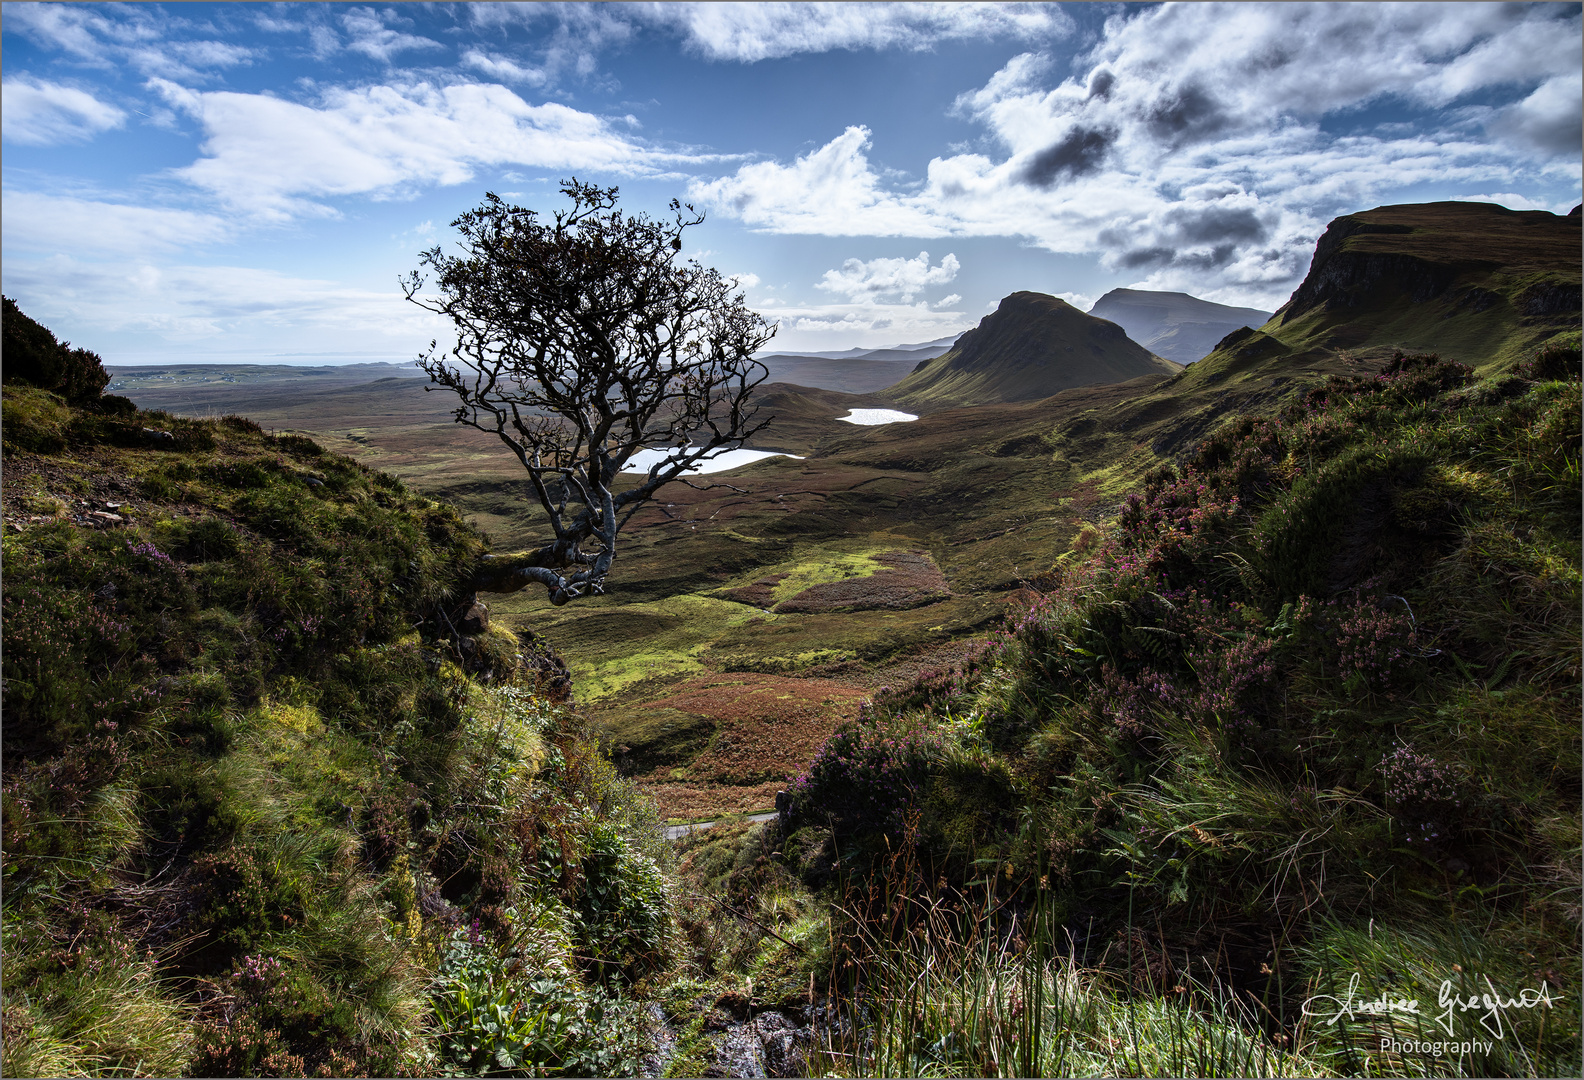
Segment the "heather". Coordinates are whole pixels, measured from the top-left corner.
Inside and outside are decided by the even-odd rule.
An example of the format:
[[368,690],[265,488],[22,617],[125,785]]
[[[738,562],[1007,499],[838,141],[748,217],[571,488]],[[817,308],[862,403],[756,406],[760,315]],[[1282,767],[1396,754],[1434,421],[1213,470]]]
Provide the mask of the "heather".
[[[873,715],[833,738],[799,786],[791,850],[829,844],[845,872],[855,984],[882,1003],[869,1059],[874,1068],[1005,1074],[1033,1063],[969,1053],[963,1032],[1011,1037],[946,1015],[962,986],[1017,987],[1087,1009],[1181,1008],[1216,1031],[1187,1040],[1253,1038],[1263,1047],[1213,1063],[1212,1071],[1438,1073],[1447,1060],[1375,1053],[1380,1036],[1412,1028],[1401,1016],[1324,1026],[1303,1015],[1303,1000],[1359,977],[1358,993],[1436,996],[1438,986],[1544,988],[1563,1006],[1526,1012],[1490,1050],[1450,1059],[1461,1075],[1570,1075],[1579,1069],[1579,355],[1576,341],[1545,349],[1513,373],[1485,379],[1439,357],[1399,355],[1377,374],[1327,381],[1273,415],[1231,418],[1184,460],[1155,470],[1101,534],[1059,559],[1051,587],[969,664],[878,695]],[[1079,1070],[1085,1048],[1068,1035],[1045,1044],[1052,1070]],[[1188,1057],[1133,1069],[1181,1071]],[[856,796],[856,779],[880,780]],[[1104,1068],[1129,1072],[1124,1055]]]
[[671,960],[674,917],[652,811],[613,770],[570,705],[564,664],[538,640],[490,625],[463,590],[486,541],[453,510],[299,436],[273,437],[239,416],[207,421],[78,405],[43,388],[5,386],[4,681],[4,1072],[8,1075],[426,1075],[491,1072],[594,1075],[631,1071],[643,1044],[631,987]]

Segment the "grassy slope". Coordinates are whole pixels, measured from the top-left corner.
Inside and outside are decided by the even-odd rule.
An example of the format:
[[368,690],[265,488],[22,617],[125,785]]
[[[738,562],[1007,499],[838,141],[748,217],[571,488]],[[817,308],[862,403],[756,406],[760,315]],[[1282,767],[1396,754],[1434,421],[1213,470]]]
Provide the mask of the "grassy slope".
[[1580,218],[1473,203],[1436,203],[1383,207],[1338,218],[1322,238],[1307,281],[1262,330],[1281,341],[1295,355],[1318,349],[1398,348],[1430,352],[1489,371],[1510,366],[1554,335],[1577,329],[1580,306]]
[[1155,356],[1130,339],[1116,324],[1086,315],[1057,298],[1030,292],[1017,292],[1005,298],[996,312],[982,320],[977,328],[963,335],[948,353],[926,363],[883,393],[911,408],[935,410],[957,406],[1038,399],[1072,387],[1125,381],[1152,374],[1174,374],[1180,366]]
[[[1382,376],[1334,382],[1272,419],[1239,419],[1176,469],[1153,475],[1093,551],[1070,559],[1058,587],[996,647],[956,673],[937,673],[877,698],[877,716],[827,747],[801,787],[809,831],[790,840],[789,851],[808,851],[833,817],[837,851],[882,855],[875,877],[905,892],[892,852],[910,849],[946,897],[989,864],[1003,866],[1002,894],[1039,904],[1087,943],[1081,959],[1109,968],[1148,996],[1177,984],[1244,991],[1264,1004],[1320,1071],[1359,1072],[1382,1032],[1430,1038],[1439,1029],[1405,1020],[1339,1028],[1299,1023],[1298,1002],[1313,992],[1339,993],[1355,971],[1361,999],[1384,991],[1434,1002],[1443,978],[1465,995],[1491,982],[1511,993],[1545,984],[1569,1004],[1579,998],[1580,678],[1579,358],[1575,337],[1570,357],[1531,380],[1505,376],[1482,382],[1446,363],[1404,364]],[[1569,1006],[1507,1018],[1514,1029],[1488,1051],[1457,1057],[1379,1055],[1373,1067],[1388,1073],[1570,1075],[1579,1068],[1577,1011]],[[922,1012],[905,1020],[921,1044],[939,1035]],[[1465,1020],[1457,1038],[1481,1035]]]
[[[300,437],[270,438],[248,420],[181,421],[160,412],[118,417],[70,408],[41,390],[5,388],[4,1067],[5,1074],[392,1075],[479,1066],[465,1040],[480,1038],[489,1007],[516,1008],[517,1021],[480,1045],[584,1076],[632,1069],[639,1024],[600,988],[619,968],[635,974],[665,953],[665,900],[656,870],[621,839],[618,824],[626,788],[519,655],[536,651],[502,630],[464,638],[440,632],[439,618],[484,545],[454,511]],[[170,431],[163,443],[145,438],[143,426]]]
[[[781,385],[766,387],[766,410],[779,418],[757,443],[806,455],[805,461],[776,460],[738,471],[712,490],[668,489],[666,506],[647,509],[628,528],[610,595],[555,610],[529,592],[490,600],[497,613],[514,625],[531,625],[565,648],[582,675],[583,695],[619,745],[630,745],[642,761],[650,732],[661,731],[668,768],[684,768],[676,753],[705,751],[720,723],[697,715],[649,724],[646,704],[665,698],[678,683],[726,667],[840,678],[871,689],[898,681],[984,635],[1027,583],[1039,583],[1075,536],[1109,517],[1152,468],[1186,453],[1237,411],[1270,412],[1327,376],[1347,377],[1379,371],[1394,351],[1389,345],[1342,349],[1306,339],[1286,345],[1269,325],[1265,334],[1246,333],[1180,374],[1064,390],[1043,400],[934,411],[917,422],[862,429],[835,421],[847,408],[880,404],[882,400]],[[541,535],[514,460],[481,434],[447,425],[443,399],[387,382],[282,405],[256,393],[250,406],[267,426],[297,427],[462,508],[506,550],[526,547]],[[853,552],[921,549],[941,567],[958,599],[916,612],[765,616],[754,607],[716,601],[767,576],[838,563]],[[1402,325],[1393,339],[1414,346],[1422,330],[1441,334],[1496,311],[1441,313],[1435,297],[1418,306],[1398,296],[1402,311],[1362,309],[1304,316]],[[666,630],[630,640],[616,614],[628,604],[639,619],[666,608]],[[1354,235],[1344,245],[1422,243],[1417,232]],[[1504,257],[1556,267],[1557,253],[1497,250]],[[1511,332],[1523,341],[1551,325],[1546,318],[1524,316]],[[1488,239],[1477,230],[1456,243],[1480,246]],[[1568,228],[1564,219],[1539,215],[1546,228]],[[751,796],[736,792],[721,805],[740,806]],[[1476,207],[1476,225],[1492,216]],[[1503,337],[1496,352],[1514,351]]]

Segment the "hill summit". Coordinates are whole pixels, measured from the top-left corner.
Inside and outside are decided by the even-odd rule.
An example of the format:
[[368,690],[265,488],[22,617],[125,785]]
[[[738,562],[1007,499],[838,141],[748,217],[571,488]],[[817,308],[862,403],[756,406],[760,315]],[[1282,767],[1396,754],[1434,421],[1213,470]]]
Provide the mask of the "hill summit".
[[1092,317],[1109,320],[1123,327],[1129,336],[1157,355],[1181,364],[1192,363],[1209,353],[1226,335],[1244,327],[1260,327],[1272,316],[1269,311],[1218,304],[1183,293],[1114,288],[1095,303],[1089,313]]
[[1580,268],[1580,216],[1515,210],[1491,203],[1439,202],[1380,207],[1335,218],[1318,242],[1307,277],[1262,331],[1293,352],[1398,348],[1436,352],[1447,358],[1481,367],[1514,363],[1556,334],[1577,329],[1581,307]]
[[1115,323],[1089,316],[1054,296],[1028,291],[1011,293],[977,327],[961,336],[949,352],[923,363],[885,394],[904,404],[919,408],[939,408],[1040,399],[1072,387],[1122,382],[1148,375],[1171,376],[1181,367],[1152,354]]

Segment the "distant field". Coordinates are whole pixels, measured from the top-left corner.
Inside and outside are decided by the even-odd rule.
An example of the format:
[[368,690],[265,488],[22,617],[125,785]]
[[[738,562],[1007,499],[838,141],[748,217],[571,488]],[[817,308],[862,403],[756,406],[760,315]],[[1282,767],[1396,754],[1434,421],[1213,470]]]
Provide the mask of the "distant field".
[[[1040,440],[1056,415],[1107,400],[1103,388],[1073,393],[1053,406],[999,406],[868,428],[836,421],[852,407],[877,407],[878,400],[816,389],[773,388],[766,409],[782,419],[759,444],[790,443],[805,459],[775,458],[714,478],[716,486],[675,487],[630,523],[607,594],[555,610],[535,591],[486,598],[496,619],[542,633],[564,653],[575,674],[578,699],[604,727],[623,767],[641,778],[674,817],[760,807],[868,693],[960,655],[967,643],[993,630],[1025,581],[1046,573],[1074,533],[1103,506],[1100,480],[1080,475]],[[361,382],[347,369],[229,369],[188,365],[169,369],[116,369],[117,390],[144,406],[184,415],[245,414],[269,430],[301,433],[463,508],[505,551],[542,540],[519,466],[493,437],[452,424],[449,395],[426,393],[424,379],[390,375]],[[753,771],[731,764],[759,760]]]
[[[860,428],[837,420],[853,407],[881,407],[883,399],[805,387],[771,386],[762,400],[776,421],[753,445],[796,452],[667,490],[624,531],[608,594],[553,609],[538,590],[484,597],[500,622],[542,634],[564,654],[573,671],[578,701],[601,726],[620,765],[653,792],[668,815],[681,817],[760,808],[867,695],[959,658],[970,643],[992,633],[1032,586],[1042,585],[1085,523],[1104,521],[1147,470],[1237,409],[1299,389],[1323,373],[1366,370],[1374,358],[1315,358],[1286,377],[1256,380],[1231,366],[1199,365],[1173,380],[1153,375],[1121,384],[1075,388],[1040,401],[950,409],[907,422]],[[246,414],[269,430],[299,432],[462,508],[490,535],[497,551],[518,550],[544,540],[518,464],[494,438],[452,423],[450,394],[426,391],[424,379],[390,375],[360,382],[346,369],[221,370],[189,367],[116,373],[119,390],[140,404],[184,415]]]

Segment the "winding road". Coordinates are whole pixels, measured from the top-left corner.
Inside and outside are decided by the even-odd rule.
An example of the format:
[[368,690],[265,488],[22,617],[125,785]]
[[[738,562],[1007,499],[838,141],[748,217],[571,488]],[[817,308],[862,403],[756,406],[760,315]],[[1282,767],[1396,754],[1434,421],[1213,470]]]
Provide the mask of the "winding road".
[[[717,824],[721,819],[711,820],[682,825],[664,827],[664,835],[667,840],[675,840],[692,831],[710,828]],[[778,814],[771,812],[749,815],[744,819],[751,822],[761,822],[775,819]]]

